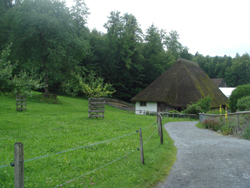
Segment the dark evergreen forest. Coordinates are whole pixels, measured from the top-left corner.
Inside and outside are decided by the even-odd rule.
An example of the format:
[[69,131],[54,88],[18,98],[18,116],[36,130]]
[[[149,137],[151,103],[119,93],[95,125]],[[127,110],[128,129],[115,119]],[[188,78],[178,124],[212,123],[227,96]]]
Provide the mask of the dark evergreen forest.
[[[113,97],[128,101],[140,91],[151,83],[170,67],[179,57],[187,59],[198,63],[203,70],[207,73],[210,78],[224,78],[228,86],[235,87],[239,85],[250,83],[250,57],[247,52],[241,56],[235,51],[236,57],[225,56],[204,56],[198,52],[194,54],[189,53],[188,47],[182,45],[179,41],[179,35],[177,31],[172,31],[168,32],[152,24],[144,33],[141,29],[137,21],[136,17],[131,14],[122,14],[117,11],[111,12],[106,23],[103,23],[107,33],[103,33],[95,29],[91,31],[86,25],[89,11],[83,0],[77,0],[75,6],[70,8],[66,7],[65,3],[55,0],[16,0],[15,3],[11,0],[0,0],[0,53],[9,46],[10,54],[7,59],[12,63],[17,65],[13,71],[13,76],[22,70],[42,77],[46,84],[45,93],[56,93],[60,94],[64,93],[64,89],[61,85],[72,79],[72,75],[85,76],[90,74],[95,76],[104,78],[104,83],[110,83],[116,91],[113,95]],[[80,91],[77,95],[84,96]]]

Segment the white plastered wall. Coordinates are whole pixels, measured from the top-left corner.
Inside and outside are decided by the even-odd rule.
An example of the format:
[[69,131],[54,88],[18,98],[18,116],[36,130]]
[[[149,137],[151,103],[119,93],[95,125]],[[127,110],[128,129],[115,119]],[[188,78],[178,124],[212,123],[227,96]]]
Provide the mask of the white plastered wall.
[[146,106],[140,106],[140,102],[136,102],[136,107],[135,105],[136,109],[136,114],[140,114],[143,115],[148,111],[158,112],[157,111],[157,102],[146,102]]

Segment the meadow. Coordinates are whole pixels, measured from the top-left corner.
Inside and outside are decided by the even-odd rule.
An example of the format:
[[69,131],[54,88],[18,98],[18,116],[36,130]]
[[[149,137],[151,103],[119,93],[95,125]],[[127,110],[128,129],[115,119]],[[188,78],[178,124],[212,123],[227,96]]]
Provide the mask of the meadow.
[[[33,96],[27,98],[27,110],[23,112],[16,112],[15,97],[0,96],[0,167],[14,162],[14,143],[18,142],[22,142],[24,146],[24,177],[25,187],[117,187],[151,187],[167,177],[176,159],[176,149],[172,140],[164,128],[164,144],[160,145],[160,139],[157,132],[156,116],[149,116],[137,115],[105,105],[105,119],[88,118],[88,100],[81,98],[74,98],[60,95],[56,101],[46,101],[39,92],[33,92]],[[14,167],[8,166],[0,168],[0,188],[14,187]],[[141,165],[140,151],[136,149],[140,147],[140,138],[138,133],[139,127],[141,127],[143,136],[145,165]],[[164,118],[163,123],[174,120]]]

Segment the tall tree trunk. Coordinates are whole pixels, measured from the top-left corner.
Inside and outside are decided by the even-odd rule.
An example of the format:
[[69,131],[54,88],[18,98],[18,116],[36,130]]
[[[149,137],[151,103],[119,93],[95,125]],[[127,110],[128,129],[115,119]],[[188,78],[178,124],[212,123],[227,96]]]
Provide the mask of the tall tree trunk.
[[49,93],[50,95],[49,90],[48,73],[48,69],[46,65],[46,60],[47,62],[48,55],[45,55],[43,58],[44,70],[45,74],[44,78],[45,88],[44,86],[45,92],[45,97],[49,97]]
[[47,68],[45,68],[45,77],[44,75],[45,88],[44,87],[45,91],[45,97],[49,97],[49,93],[48,80]]

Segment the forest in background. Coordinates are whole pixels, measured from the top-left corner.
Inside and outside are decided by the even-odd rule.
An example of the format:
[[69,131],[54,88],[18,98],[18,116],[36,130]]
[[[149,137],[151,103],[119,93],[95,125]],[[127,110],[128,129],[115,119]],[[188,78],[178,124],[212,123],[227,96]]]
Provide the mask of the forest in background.
[[[12,64],[18,64],[13,71],[13,76],[23,70],[30,74],[42,77],[46,85],[45,92],[61,94],[65,92],[63,85],[77,76],[85,77],[89,75],[103,78],[105,83],[110,83],[116,91],[112,97],[128,101],[135,95],[150,84],[170,67],[178,58],[182,58],[197,62],[210,78],[224,78],[228,87],[235,87],[239,85],[250,83],[250,57],[248,53],[240,55],[236,52],[236,57],[226,56],[204,56],[198,52],[194,54],[189,53],[188,47],[182,45],[179,41],[179,35],[177,31],[173,31],[167,32],[163,29],[159,28],[152,24],[144,33],[141,29],[136,17],[129,13],[122,14],[117,11],[111,12],[104,26],[107,32],[103,33],[95,29],[91,31],[86,25],[89,11],[83,0],[76,0],[75,5],[69,8],[63,2],[55,0],[16,0],[14,4],[12,0],[0,0],[0,53],[9,46],[10,52],[8,59]],[[80,91],[77,95],[84,96]]]

